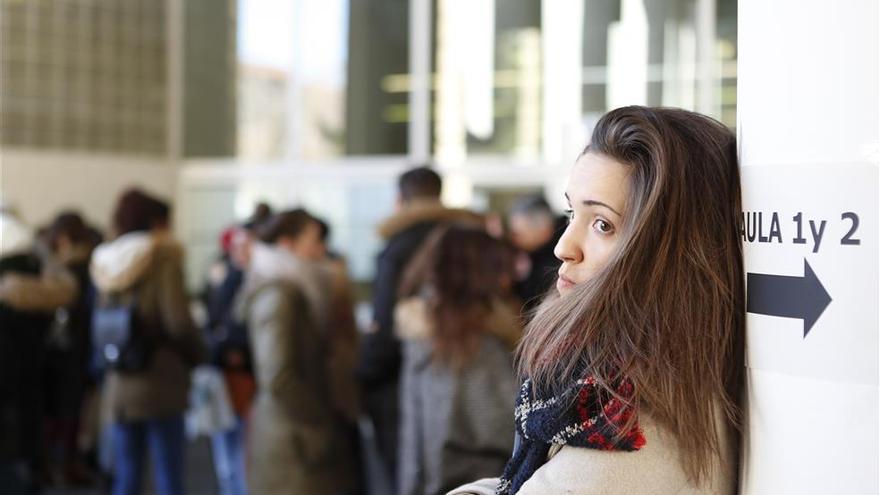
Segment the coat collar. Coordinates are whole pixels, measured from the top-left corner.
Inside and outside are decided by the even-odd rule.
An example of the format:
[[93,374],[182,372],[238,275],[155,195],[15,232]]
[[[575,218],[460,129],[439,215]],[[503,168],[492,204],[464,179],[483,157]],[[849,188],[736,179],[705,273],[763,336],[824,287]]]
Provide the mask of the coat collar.
[[[414,297],[400,301],[397,305],[395,311],[395,329],[398,336],[404,340],[428,340],[434,335],[426,299],[419,297]],[[492,308],[485,322],[483,330],[501,340],[511,349],[515,348],[522,334],[521,326],[517,314],[505,303],[497,299],[492,303]]]
[[473,224],[482,224],[482,216],[465,209],[446,208],[438,200],[413,200],[408,203],[399,211],[381,223],[378,228],[379,235],[386,240],[416,225],[427,222],[457,222]]

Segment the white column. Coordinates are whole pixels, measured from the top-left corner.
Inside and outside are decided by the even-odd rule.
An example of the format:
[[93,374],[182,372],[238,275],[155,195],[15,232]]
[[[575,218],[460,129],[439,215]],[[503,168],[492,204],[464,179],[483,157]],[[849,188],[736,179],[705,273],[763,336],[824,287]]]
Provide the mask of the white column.
[[542,134],[542,146],[544,161],[555,164],[572,162],[583,147],[586,131],[582,123],[583,63],[584,2],[559,2],[555,0],[543,0],[541,4],[542,12],[541,48],[543,81],[542,90],[543,103]]
[[833,2],[814,0],[739,1],[738,130],[743,189],[744,251],[748,285],[747,418],[740,491],[746,494],[779,494],[878,493],[880,470],[880,378],[880,308],[878,241],[880,199],[880,76],[880,24],[876,0]]
[[408,154],[412,164],[423,164],[429,161],[431,154],[431,145],[430,141],[431,123],[430,95],[432,84],[431,76],[432,44],[432,2],[428,0],[410,0],[410,11],[409,15],[410,31],[409,56],[410,68],[409,119]]

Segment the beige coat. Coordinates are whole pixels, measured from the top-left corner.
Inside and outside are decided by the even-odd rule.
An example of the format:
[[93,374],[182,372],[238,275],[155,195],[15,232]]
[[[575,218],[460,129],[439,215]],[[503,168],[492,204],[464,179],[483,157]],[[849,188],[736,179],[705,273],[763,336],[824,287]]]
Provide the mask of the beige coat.
[[314,493],[339,494],[349,493],[353,484],[353,449],[346,442],[342,427],[343,421],[336,413],[329,389],[332,378],[328,370],[327,326],[333,319],[331,308],[332,276],[323,266],[298,260],[292,255],[272,246],[256,245],[239,310],[247,317],[258,389],[250,419],[248,486],[253,495],[299,494]]
[[[79,290],[75,277],[57,260],[45,259],[40,276],[9,273],[0,277],[0,303],[5,304],[19,311],[30,312],[48,312],[71,304],[77,296]],[[35,247],[30,230],[15,217],[5,212],[0,212],[0,257],[5,257],[34,252]]]
[[[670,433],[655,423],[650,415],[643,412],[640,419],[640,425],[647,441],[645,446],[634,452],[612,452],[566,446],[551,449],[550,458],[521,488],[517,495],[701,495],[732,495],[736,489],[736,458],[733,441],[728,431],[722,432],[724,458],[715,463],[710,477],[704,485],[699,487],[690,482],[680,463],[677,443]],[[482,480],[453,490],[447,495],[493,495],[498,478]]]
[[95,249],[90,270],[94,283],[102,297],[130,295],[136,288],[139,315],[145,325],[160,329],[169,337],[154,353],[147,369],[133,373],[108,372],[105,391],[110,415],[115,421],[134,421],[180,415],[187,409],[191,367],[206,357],[206,349],[200,334],[193,323],[189,311],[189,301],[184,284],[182,247],[165,234],[138,232],[124,235]]

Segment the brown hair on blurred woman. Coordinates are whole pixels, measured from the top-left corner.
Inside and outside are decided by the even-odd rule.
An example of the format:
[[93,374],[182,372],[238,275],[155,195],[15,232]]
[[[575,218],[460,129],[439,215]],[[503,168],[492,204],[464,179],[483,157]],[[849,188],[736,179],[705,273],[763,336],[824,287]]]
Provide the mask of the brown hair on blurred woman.
[[514,425],[511,413],[517,388],[513,369],[512,352],[521,334],[517,306],[508,303],[512,280],[512,250],[479,228],[450,225],[434,231],[408,267],[401,288],[401,299],[396,310],[396,330],[403,343],[403,359],[398,481],[400,495],[425,495],[442,494],[467,480],[494,475],[502,469],[513,445]]

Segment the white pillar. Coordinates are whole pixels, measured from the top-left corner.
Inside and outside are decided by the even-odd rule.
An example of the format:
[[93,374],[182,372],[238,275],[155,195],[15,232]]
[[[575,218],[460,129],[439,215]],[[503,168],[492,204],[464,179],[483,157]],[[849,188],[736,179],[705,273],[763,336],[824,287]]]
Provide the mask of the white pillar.
[[431,25],[432,21],[432,4],[430,0],[410,0],[409,7],[410,39],[409,52],[410,74],[410,85],[409,100],[410,114],[408,126],[408,155],[412,164],[426,164],[431,159],[431,144],[430,140],[431,122],[430,94],[433,85],[431,65],[432,55]]
[[880,207],[880,77],[880,19],[876,0],[832,2],[816,0],[739,1],[738,130],[743,187],[745,265],[748,279],[747,424],[743,453],[742,494],[780,494],[877,493],[880,488],[880,388],[880,340],[880,274],[878,258],[878,211]]

